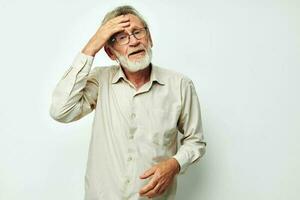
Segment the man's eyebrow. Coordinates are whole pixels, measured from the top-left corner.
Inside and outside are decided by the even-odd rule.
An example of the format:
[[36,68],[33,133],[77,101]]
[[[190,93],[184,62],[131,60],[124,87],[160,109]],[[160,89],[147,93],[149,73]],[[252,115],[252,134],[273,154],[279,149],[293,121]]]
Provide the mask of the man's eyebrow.
[[141,29],[145,27],[141,26],[143,27],[138,26],[133,26],[132,29]]
[[143,27],[138,26],[135,26],[131,29],[133,30],[137,30],[145,28],[142,26]]
[[[144,27],[135,26],[130,29],[132,30],[129,30],[131,33],[136,30],[143,29]],[[111,37],[114,37],[118,35],[127,34],[129,34],[125,31],[120,31],[116,33]]]
[[[135,26],[133,27],[128,31],[132,32],[136,30],[143,29],[144,27]],[[126,32],[121,32],[124,33],[128,33]]]

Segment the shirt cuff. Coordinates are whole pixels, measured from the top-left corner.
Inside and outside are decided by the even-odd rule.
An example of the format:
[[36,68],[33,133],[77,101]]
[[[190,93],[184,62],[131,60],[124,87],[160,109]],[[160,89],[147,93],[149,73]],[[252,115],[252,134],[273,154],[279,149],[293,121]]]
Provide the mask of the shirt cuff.
[[189,165],[189,161],[188,158],[187,158],[183,155],[182,154],[182,153],[178,151],[174,156],[171,156],[177,160],[180,166],[180,169],[179,174],[184,174],[186,171]]

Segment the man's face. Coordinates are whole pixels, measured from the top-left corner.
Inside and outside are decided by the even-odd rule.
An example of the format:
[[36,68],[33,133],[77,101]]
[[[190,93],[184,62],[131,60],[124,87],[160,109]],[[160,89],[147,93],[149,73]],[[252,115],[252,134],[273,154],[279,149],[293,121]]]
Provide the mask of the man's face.
[[[136,39],[132,34],[130,37],[129,43],[127,44],[119,45],[117,42],[113,43],[112,48],[112,52],[114,53],[121,64],[121,65],[125,67],[130,71],[134,72],[145,68],[150,64],[152,55],[151,48],[152,44],[149,36],[147,31],[146,36],[140,39]],[[144,28],[144,26],[140,19],[134,15],[130,14],[128,14],[130,21],[130,26],[128,26],[123,32],[116,34],[131,34],[135,31]]]

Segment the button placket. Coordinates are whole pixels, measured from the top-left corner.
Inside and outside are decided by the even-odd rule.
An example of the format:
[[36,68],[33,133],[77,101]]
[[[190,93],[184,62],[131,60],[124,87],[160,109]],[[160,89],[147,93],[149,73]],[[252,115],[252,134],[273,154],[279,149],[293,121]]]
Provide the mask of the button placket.
[[133,139],[134,137],[135,132],[137,128],[136,123],[136,117],[135,102],[134,104],[135,100],[136,97],[133,94],[131,101],[130,111],[129,118],[129,136],[128,134],[129,139]]
[[134,143],[134,136],[136,129],[136,117],[134,101],[134,97],[133,95],[130,104],[129,116],[129,120],[128,141],[129,142],[128,145],[127,162],[127,166],[128,166],[127,170],[127,175],[125,181],[126,188],[129,190],[130,186],[129,186],[132,180],[130,179],[134,178],[132,176],[132,172],[134,165],[135,164],[130,164],[134,162],[135,149],[133,141]]

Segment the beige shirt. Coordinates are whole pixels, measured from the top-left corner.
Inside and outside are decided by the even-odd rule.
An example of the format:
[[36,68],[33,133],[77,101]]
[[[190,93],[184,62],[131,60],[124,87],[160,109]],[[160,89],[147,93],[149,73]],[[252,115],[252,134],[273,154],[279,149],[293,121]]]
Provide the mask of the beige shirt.
[[[137,90],[134,86],[126,77],[121,67],[117,66],[95,67],[91,70],[94,57],[79,52],[70,67],[65,73],[56,86],[53,93],[50,114],[52,118],[60,122],[67,123],[78,120],[95,110],[85,180],[85,200],[121,200],[125,199],[136,200],[149,199],[139,196],[139,190],[151,180],[151,177],[143,180],[138,177],[147,169],[163,160],[173,157],[180,163],[180,174],[184,174],[189,165],[199,160],[205,154],[206,143],[203,136],[199,101],[192,80],[181,74],[152,64],[150,80]],[[177,183],[177,175],[168,189],[160,196],[152,199],[161,200],[171,200],[175,199]],[[178,133],[183,134],[178,148],[177,139]]]

